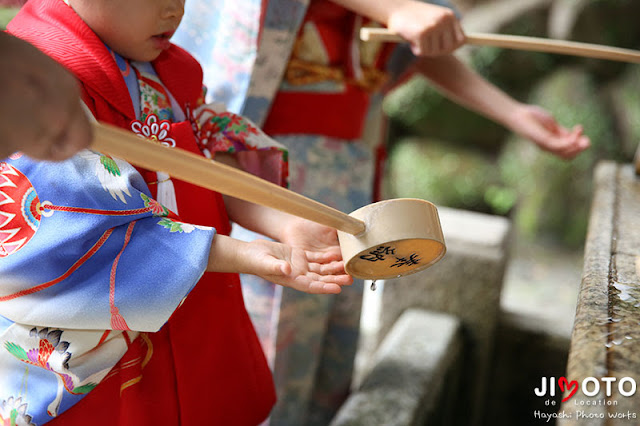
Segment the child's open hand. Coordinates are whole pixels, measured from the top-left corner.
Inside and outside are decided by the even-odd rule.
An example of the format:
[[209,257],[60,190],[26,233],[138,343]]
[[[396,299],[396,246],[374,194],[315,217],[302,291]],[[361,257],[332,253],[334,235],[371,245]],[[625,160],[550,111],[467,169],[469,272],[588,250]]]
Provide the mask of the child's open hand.
[[328,293],[339,293],[343,285],[350,285],[354,279],[345,273],[343,260],[330,260],[332,256],[327,256],[327,252],[306,250],[279,243],[263,240],[256,240],[248,244],[246,254],[252,261],[253,274],[261,277],[268,281],[304,292],[317,294]]
[[278,241],[290,246],[313,252],[318,256],[316,261],[321,262],[328,262],[336,260],[342,260],[342,257],[336,230],[327,226],[323,225],[299,217],[295,217],[286,222]]
[[327,255],[326,251],[313,249],[309,250],[291,246],[276,242],[261,240],[246,242],[223,235],[216,234],[212,243],[207,270],[219,272],[245,273],[255,275],[274,283],[309,293],[339,293],[342,286],[352,284],[353,278],[345,273],[343,259],[334,255]]

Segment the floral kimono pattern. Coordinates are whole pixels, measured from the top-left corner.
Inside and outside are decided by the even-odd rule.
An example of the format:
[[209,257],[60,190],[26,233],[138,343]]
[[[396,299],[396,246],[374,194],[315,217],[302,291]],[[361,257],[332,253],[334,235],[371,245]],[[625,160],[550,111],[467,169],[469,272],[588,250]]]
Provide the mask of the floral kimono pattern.
[[[180,222],[164,207],[151,198],[145,184],[135,169],[123,161],[87,150],[53,168],[18,154],[0,164],[0,309],[0,405],[13,407],[10,412],[0,413],[1,418],[11,412],[40,425],[70,407],[98,384],[126,351],[139,332],[158,330],[190,291],[204,271],[214,229]],[[153,291],[134,284],[138,282],[154,282]],[[140,299],[145,300],[145,310],[140,309]],[[144,265],[138,261],[141,257],[148,257]],[[157,245],[167,248],[158,252]],[[192,253],[188,258],[180,253]]]

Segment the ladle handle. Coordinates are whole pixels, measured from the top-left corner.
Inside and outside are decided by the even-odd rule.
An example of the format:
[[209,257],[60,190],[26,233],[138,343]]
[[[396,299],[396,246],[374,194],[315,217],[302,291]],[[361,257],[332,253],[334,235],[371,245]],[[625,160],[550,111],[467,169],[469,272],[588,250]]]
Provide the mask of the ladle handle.
[[[466,38],[466,44],[491,46],[532,51],[554,53],[633,63],[640,63],[640,51],[586,43],[522,36],[476,33],[467,33]],[[375,41],[404,42],[403,38],[385,28],[361,28],[360,37],[363,41]]]
[[171,148],[145,140],[129,132],[107,124],[94,123],[94,137],[92,149],[124,159],[132,164],[152,170],[165,172],[178,179],[243,200],[275,209],[325,225],[356,236],[365,230],[364,222],[337,210],[240,170],[205,158],[179,148]]

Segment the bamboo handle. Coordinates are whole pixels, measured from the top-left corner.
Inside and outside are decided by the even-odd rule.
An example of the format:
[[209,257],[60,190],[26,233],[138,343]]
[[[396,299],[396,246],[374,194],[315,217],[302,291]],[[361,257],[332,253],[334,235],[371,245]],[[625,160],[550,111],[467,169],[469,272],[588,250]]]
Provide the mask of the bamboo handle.
[[162,171],[178,179],[243,200],[275,209],[325,225],[353,235],[361,234],[366,228],[364,222],[337,210],[235,168],[202,157],[179,148],[170,148],[145,140],[117,127],[104,124],[94,123],[94,139],[92,145],[93,149],[119,157],[135,165],[157,171]]
[[[640,63],[640,51],[586,43],[522,36],[475,33],[466,34],[466,44],[491,46],[532,51],[554,53],[633,63]],[[361,28],[360,37],[363,41],[375,41],[404,42],[403,38],[385,28]]]

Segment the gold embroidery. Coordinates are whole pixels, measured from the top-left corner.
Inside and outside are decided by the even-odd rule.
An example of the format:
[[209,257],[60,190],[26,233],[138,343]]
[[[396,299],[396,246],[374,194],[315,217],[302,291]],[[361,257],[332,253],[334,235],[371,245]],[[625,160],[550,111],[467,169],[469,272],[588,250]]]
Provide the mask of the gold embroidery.
[[120,389],[120,395],[122,396],[123,391],[129,387],[134,385],[138,383],[142,380],[142,375],[128,381],[123,384],[122,385]]
[[377,92],[388,80],[388,74],[372,66],[367,66],[361,63],[362,77],[358,79],[347,77],[341,67],[322,64],[311,60],[303,59],[304,45],[304,36],[302,35],[296,40],[292,55],[285,72],[285,78],[288,83],[295,86],[305,85],[329,81],[342,82],[358,86],[368,92]]
[[[153,345],[147,333],[140,333],[139,337],[143,340],[147,347],[147,351],[145,356],[140,365],[140,370],[143,370],[151,359],[153,354]],[[134,378],[127,381],[121,385],[120,391],[120,395],[122,395],[123,391],[128,388],[138,383],[142,380],[143,374],[141,373],[140,375]],[[126,364],[126,369],[137,365],[140,358],[136,358],[135,363],[130,362]]]
[[148,349],[144,359],[142,362],[142,366],[141,367],[143,368],[147,365],[151,358],[153,354],[153,345],[147,333],[141,333],[140,336],[145,342],[147,345]]
[[169,177],[165,179],[159,181],[147,182],[147,185],[151,185],[158,184],[164,182],[170,181],[171,179],[171,177]]
[[343,70],[338,67],[335,67],[313,63],[294,58],[289,61],[286,71],[285,76],[287,82],[292,85],[303,85],[329,81],[343,82],[356,85],[369,92],[376,92],[388,81],[388,75],[384,72],[372,67],[362,68],[362,79],[356,79],[345,77]]

